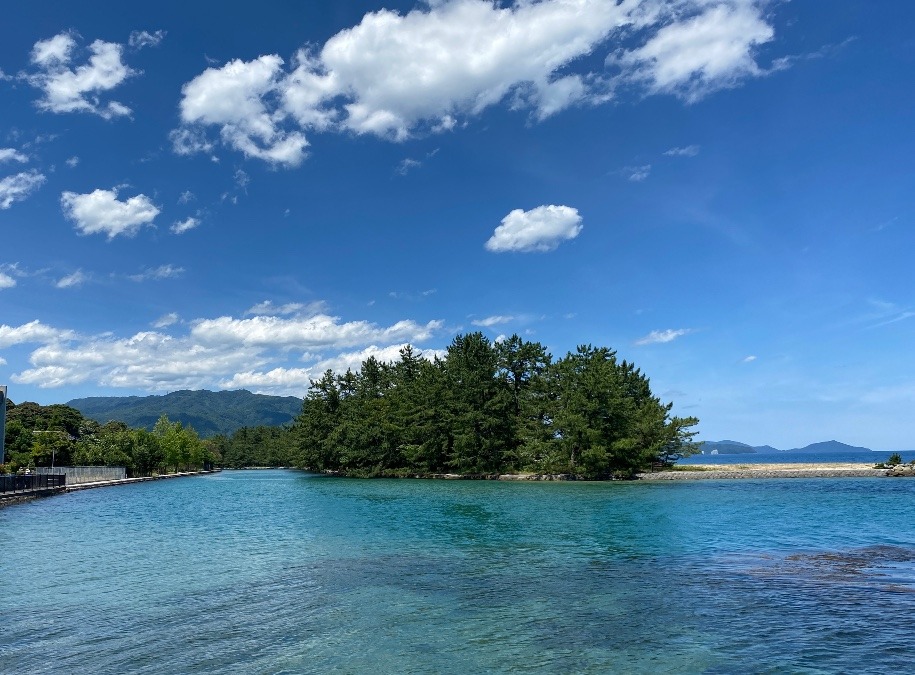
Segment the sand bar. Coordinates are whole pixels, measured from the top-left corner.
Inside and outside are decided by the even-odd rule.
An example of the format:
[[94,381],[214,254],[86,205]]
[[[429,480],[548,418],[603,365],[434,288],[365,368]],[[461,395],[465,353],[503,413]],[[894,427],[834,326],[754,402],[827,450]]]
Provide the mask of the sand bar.
[[887,469],[874,469],[874,464],[864,463],[768,463],[766,464],[721,464],[687,465],[688,469],[642,473],[637,476],[643,480],[676,480],[733,479],[787,478],[852,477],[887,477]]

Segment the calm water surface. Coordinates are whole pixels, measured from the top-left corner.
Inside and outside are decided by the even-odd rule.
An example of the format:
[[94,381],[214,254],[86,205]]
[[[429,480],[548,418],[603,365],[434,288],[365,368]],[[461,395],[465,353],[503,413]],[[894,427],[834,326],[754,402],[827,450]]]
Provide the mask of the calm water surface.
[[573,483],[519,484],[490,482],[332,479],[284,471],[243,471],[73,493],[0,510],[0,673],[463,673],[474,672],[641,673],[910,672],[915,612],[915,479],[847,479],[704,481],[665,484]]

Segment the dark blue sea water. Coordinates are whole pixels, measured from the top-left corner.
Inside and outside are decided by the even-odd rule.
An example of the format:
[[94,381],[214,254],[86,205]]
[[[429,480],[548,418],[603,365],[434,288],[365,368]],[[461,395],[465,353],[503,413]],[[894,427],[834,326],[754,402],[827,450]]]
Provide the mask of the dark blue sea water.
[[0,673],[766,673],[911,672],[915,606],[915,480],[886,478],[692,481],[661,483],[530,483],[333,479],[286,471],[244,471],[72,493],[0,510]]

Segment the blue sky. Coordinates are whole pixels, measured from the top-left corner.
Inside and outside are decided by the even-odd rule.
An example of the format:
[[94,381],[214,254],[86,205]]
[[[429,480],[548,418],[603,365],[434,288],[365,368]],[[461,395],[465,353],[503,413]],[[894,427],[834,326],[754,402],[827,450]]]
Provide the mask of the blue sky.
[[584,342],[613,348],[647,372],[657,395],[674,402],[676,414],[699,416],[701,437],[791,447],[833,438],[878,449],[912,449],[915,390],[913,266],[915,7],[905,2],[700,0],[557,0],[553,2],[175,2],[16,3],[4,8],[0,34],[0,377],[13,401],[63,402],[81,396],[159,393],[185,388],[235,389],[300,396],[323,369],[344,370],[372,353],[389,360],[408,342],[434,355],[458,333],[480,329],[492,339],[515,332],[546,345],[556,357]]

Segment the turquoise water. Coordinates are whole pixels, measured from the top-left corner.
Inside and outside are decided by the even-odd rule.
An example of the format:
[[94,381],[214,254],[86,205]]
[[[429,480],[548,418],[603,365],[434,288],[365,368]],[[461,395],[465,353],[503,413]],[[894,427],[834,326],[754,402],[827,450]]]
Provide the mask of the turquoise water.
[[316,477],[289,471],[240,471],[74,493],[0,509],[0,673],[139,673],[586,673],[903,672],[910,671],[915,581],[915,479],[861,479],[693,481],[660,484],[357,480]]

